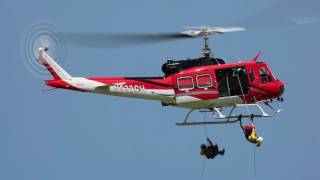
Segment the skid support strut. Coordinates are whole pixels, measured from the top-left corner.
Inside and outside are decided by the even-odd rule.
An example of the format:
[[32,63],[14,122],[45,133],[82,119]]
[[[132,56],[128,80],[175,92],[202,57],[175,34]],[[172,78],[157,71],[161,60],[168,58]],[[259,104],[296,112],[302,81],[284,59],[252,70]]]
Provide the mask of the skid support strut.
[[176,125],[181,126],[195,125],[212,124],[227,124],[234,123],[239,121],[239,115],[235,115],[233,114],[234,110],[240,107],[256,107],[259,111],[261,113],[255,114],[248,114],[242,115],[242,118],[247,118],[264,117],[264,118],[268,117],[272,117],[281,112],[282,110],[280,109],[276,110],[269,104],[265,104],[267,108],[268,106],[272,112],[271,114],[268,114],[259,103],[254,103],[256,104],[238,104],[232,107],[227,116],[223,114],[219,108],[215,108],[202,110],[203,109],[198,109],[201,113],[205,113],[209,112],[213,113],[213,116],[214,120],[206,121],[188,121],[189,117],[196,109],[191,109],[186,115],[185,119],[181,122],[177,122]]

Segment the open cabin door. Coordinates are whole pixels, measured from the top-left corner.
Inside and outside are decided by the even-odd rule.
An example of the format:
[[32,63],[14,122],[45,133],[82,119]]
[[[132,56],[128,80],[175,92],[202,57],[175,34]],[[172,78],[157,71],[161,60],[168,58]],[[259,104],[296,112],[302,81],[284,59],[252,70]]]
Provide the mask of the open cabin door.
[[217,69],[215,70],[218,86],[218,90],[220,97],[233,96],[240,95],[244,94],[245,95],[249,93],[249,85],[247,76],[244,67],[238,67],[236,68],[221,69]]

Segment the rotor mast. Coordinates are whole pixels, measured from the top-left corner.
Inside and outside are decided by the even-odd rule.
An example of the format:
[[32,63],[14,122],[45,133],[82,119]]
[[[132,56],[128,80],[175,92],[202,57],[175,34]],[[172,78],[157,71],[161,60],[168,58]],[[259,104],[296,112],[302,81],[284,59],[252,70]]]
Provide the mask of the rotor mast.
[[209,46],[208,42],[209,38],[211,35],[222,34],[226,32],[232,32],[243,31],[246,29],[242,27],[215,27],[206,26],[202,26],[198,27],[186,27],[186,29],[191,29],[183,32],[181,33],[192,37],[202,37],[204,40],[204,47],[202,50],[203,56],[205,57],[209,57],[213,56],[211,49]]
[[212,48],[209,48],[208,42],[209,38],[209,34],[208,36],[207,34],[203,36],[204,41],[205,45],[203,49],[202,50],[203,56],[206,57],[210,57],[212,55],[213,56],[211,49]]

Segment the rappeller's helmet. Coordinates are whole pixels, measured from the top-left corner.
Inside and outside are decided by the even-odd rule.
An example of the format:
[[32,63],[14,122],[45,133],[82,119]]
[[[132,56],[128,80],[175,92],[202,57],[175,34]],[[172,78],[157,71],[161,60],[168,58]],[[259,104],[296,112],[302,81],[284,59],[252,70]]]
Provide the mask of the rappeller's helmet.
[[253,129],[253,128],[252,124],[247,125],[245,126],[245,130],[247,133],[251,133]]
[[205,149],[207,146],[205,144],[201,144],[200,148],[201,146],[201,149]]

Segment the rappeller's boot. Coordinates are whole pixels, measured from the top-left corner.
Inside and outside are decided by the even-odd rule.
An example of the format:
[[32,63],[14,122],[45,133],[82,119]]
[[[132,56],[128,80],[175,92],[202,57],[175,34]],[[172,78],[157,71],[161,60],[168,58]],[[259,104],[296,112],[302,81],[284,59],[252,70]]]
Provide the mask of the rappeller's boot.
[[263,139],[263,137],[259,136],[257,139],[256,146],[259,147],[261,146]]
[[223,149],[218,153],[223,156],[225,153],[225,149]]

